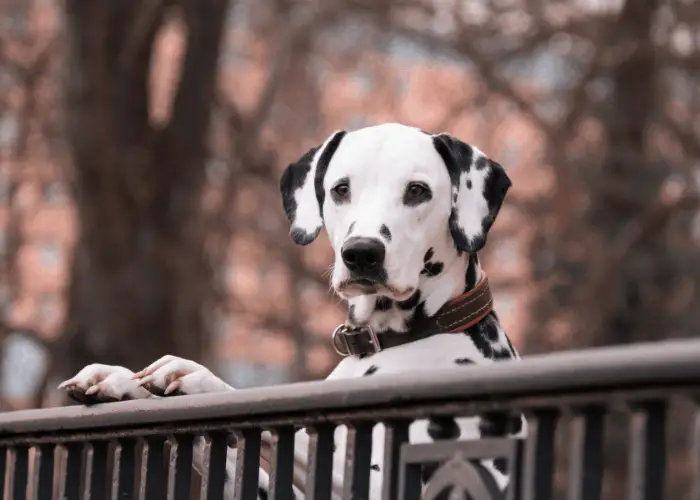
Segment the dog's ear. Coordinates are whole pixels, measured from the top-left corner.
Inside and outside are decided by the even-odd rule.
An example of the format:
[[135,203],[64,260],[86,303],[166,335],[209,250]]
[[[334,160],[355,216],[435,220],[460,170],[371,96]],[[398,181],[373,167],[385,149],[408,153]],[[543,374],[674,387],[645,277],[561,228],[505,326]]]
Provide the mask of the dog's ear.
[[449,220],[450,230],[457,249],[469,253],[475,253],[485,245],[488,233],[500,209],[511,182],[502,166],[484,155],[480,150],[463,142],[448,134],[433,135],[433,143],[448,169],[452,183],[451,215]]
[[323,217],[322,210],[325,194],[323,187],[324,178],[330,162],[333,156],[346,132],[341,130],[333,133],[322,145],[312,148],[296,162],[289,165],[281,177],[280,184],[284,210],[291,224],[290,235],[294,242],[300,245],[307,245],[316,239],[323,225]]

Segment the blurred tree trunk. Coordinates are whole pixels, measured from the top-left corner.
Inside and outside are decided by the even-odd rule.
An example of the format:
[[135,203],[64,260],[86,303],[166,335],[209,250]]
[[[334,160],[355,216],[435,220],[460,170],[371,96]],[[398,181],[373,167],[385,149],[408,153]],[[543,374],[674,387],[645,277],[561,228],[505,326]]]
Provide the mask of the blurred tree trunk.
[[[652,39],[652,24],[659,2],[627,0],[615,28],[614,44],[627,54],[611,72],[612,93],[610,105],[602,118],[607,135],[607,155],[603,162],[599,185],[590,205],[588,223],[600,231],[600,241],[612,243],[604,253],[604,258],[593,286],[595,300],[586,304],[598,303],[601,310],[601,322],[594,331],[593,345],[617,344],[645,340],[658,340],[667,336],[665,314],[662,307],[665,298],[671,295],[674,282],[672,268],[674,257],[661,227],[649,228],[648,233],[639,234],[640,227],[659,204],[662,186],[669,173],[669,168],[650,159],[648,138],[658,103],[656,94],[658,71]],[[630,243],[634,244],[635,252],[628,252]],[[602,292],[609,300],[600,300]],[[588,311],[581,311],[583,317],[588,317]],[[628,250],[616,252],[617,248]]]
[[[67,39],[66,126],[72,161],[72,179],[80,234],[74,254],[65,327],[57,365],[69,375],[90,362],[119,363],[138,370],[166,353],[201,359],[207,343],[205,309],[212,296],[212,271],[206,258],[201,201],[204,184],[209,121],[214,100],[218,54],[227,4],[226,0],[135,1],[69,0],[65,3]],[[185,34],[185,48],[168,122],[156,125],[149,116],[152,87],[149,82],[156,38],[169,14],[178,14]]]

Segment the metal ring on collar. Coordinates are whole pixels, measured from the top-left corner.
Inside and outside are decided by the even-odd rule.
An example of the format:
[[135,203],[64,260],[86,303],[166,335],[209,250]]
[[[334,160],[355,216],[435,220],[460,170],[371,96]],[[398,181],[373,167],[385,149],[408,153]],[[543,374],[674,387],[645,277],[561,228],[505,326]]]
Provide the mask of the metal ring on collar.
[[[366,331],[369,335],[372,346],[375,353],[379,353],[382,349],[377,335],[369,325],[363,325],[357,328],[357,333],[351,333],[352,328],[345,324],[340,324],[334,331],[332,337],[332,343],[335,351],[342,356],[347,356],[351,354],[349,345],[347,340],[346,335],[357,335],[364,331]],[[342,337],[342,342],[338,339]],[[345,351],[341,348],[344,347]]]

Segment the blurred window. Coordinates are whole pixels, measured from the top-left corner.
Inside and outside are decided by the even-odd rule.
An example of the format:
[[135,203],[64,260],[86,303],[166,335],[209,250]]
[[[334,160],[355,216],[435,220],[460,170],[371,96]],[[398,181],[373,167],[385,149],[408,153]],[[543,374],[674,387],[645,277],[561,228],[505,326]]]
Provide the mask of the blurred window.
[[286,383],[291,381],[289,368],[285,366],[266,364],[240,359],[230,359],[220,363],[220,372],[223,378],[234,387],[239,388],[273,385]]
[[358,114],[351,114],[346,121],[345,128],[350,130],[354,130],[362,128],[367,126],[371,123],[366,116]]
[[360,65],[360,67],[355,70],[352,75],[351,78],[352,83],[363,93],[368,93],[374,90],[375,86],[375,80],[374,75],[370,68]]
[[13,398],[26,398],[31,396],[36,390],[42,374],[46,368],[49,355],[45,348],[40,342],[29,336],[20,331],[12,333],[5,339],[1,358],[2,366],[0,385],[4,397]]
[[36,308],[36,318],[40,325],[51,321],[55,318],[57,311],[57,302],[54,294],[46,293],[42,293],[37,297]]
[[48,204],[55,205],[61,204],[66,202],[68,197],[66,188],[64,183],[59,181],[50,181],[45,183],[44,182],[42,195],[43,197],[43,201]]
[[54,269],[59,266],[61,257],[61,248],[56,244],[52,242],[45,242],[41,244],[39,251],[39,258],[41,266],[46,269]]
[[16,116],[13,114],[6,112],[0,118],[0,149],[8,149],[13,147],[17,142],[19,135],[19,122]]

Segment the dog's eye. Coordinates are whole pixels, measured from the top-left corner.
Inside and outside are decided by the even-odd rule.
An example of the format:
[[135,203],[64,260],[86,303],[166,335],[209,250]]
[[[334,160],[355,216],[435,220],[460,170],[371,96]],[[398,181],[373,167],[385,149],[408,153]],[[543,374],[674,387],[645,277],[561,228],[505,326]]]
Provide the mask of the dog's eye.
[[406,188],[403,199],[403,204],[411,206],[416,205],[429,200],[432,198],[432,194],[429,188],[425,184],[417,182],[410,182]]
[[348,181],[343,180],[334,186],[331,190],[333,200],[337,202],[341,202],[348,201],[350,197],[350,187]]

